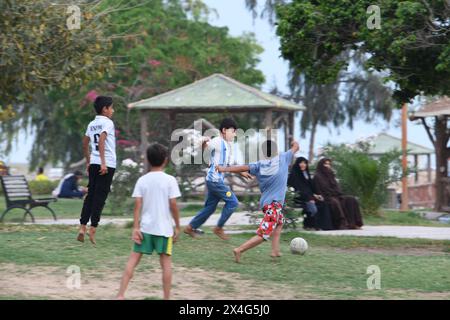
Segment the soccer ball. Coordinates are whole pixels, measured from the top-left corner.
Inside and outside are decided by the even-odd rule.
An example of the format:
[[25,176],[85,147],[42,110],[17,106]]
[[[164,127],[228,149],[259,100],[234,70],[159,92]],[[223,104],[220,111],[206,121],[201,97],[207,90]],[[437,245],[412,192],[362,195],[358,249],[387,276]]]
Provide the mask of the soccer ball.
[[302,238],[300,237],[299,237],[292,239],[292,240],[290,244],[291,253],[295,254],[299,254],[303,255],[307,250],[308,249],[308,245],[306,241]]

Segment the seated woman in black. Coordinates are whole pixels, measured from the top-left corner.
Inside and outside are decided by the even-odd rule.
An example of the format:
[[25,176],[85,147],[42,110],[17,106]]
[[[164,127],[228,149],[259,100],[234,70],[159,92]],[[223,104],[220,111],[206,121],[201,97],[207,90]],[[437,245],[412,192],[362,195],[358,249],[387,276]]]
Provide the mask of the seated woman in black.
[[288,180],[288,186],[293,187],[298,195],[295,200],[299,207],[302,207],[305,217],[303,223],[304,229],[331,230],[332,228],[331,218],[328,207],[321,196],[316,194],[314,188],[309,170],[308,161],[305,157],[298,157],[296,160],[291,170]]

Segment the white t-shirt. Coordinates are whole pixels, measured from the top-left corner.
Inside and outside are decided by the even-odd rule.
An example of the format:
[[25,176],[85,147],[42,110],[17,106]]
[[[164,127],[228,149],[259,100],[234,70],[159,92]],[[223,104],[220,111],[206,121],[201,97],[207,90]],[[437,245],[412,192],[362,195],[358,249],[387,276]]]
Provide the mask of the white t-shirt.
[[221,136],[214,138],[208,143],[206,151],[210,153],[210,166],[207,173],[206,180],[216,182],[224,180],[224,173],[216,172],[215,167],[219,165],[222,166],[226,166],[232,164],[233,160],[233,156],[232,147],[231,143],[225,140]]
[[173,237],[173,227],[171,211],[170,210],[169,199],[180,197],[181,195],[177,181],[174,177],[161,171],[150,172],[138,179],[133,192],[132,197],[143,197],[143,202],[141,212],[140,228],[141,232],[154,235],[169,237]]
[[90,164],[96,164],[101,165],[101,162],[99,150],[99,141],[101,133],[105,132],[107,133],[107,137],[105,141],[105,158],[106,166],[112,168],[116,168],[116,153],[115,149],[116,145],[114,124],[112,120],[105,116],[97,115],[94,120],[90,122],[87,128],[85,135],[89,137],[91,146]]

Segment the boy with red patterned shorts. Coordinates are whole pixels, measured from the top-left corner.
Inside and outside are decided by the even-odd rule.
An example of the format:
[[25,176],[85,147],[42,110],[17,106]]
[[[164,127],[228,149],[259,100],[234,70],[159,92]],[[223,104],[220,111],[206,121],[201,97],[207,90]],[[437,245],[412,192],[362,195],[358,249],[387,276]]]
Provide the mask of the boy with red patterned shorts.
[[264,213],[264,217],[260,224],[255,236],[233,250],[236,262],[239,263],[241,255],[243,252],[256,246],[268,240],[272,237],[272,257],[280,257],[280,237],[283,224],[283,219],[282,208],[284,203],[287,186],[288,170],[294,155],[299,149],[299,144],[295,141],[292,142],[291,149],[278,155],[275,143],[268,139],[263,145],[263,151],[266,159],[247,165],[239,166],[221,167],[217,167],[218,172],[233,172],[235,173],[248,171],[257,178],[261,192],[260,207]]

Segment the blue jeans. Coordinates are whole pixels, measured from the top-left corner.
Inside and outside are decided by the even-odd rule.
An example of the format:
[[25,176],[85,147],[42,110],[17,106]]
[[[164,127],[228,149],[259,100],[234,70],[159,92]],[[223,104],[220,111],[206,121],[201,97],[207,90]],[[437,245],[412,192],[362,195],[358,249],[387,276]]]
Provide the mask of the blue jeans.
[[197,213],[195,217],[191,220],[190,224],[193,229],[199,228],[215,211],[218,204],[220,200],[225,200],[225,205],[223,209],[219,220],[217,226],[222,228],[231,215],[238,206],[238,199],[228,186],[225,185],[224,182],[214,182],[206,181],[207,191],[207,195],[204,207],[202,210]]
[[306,210],[304,210],[310,213],[312,217],[314,217],[318,210],[316,204],[308,201],[307,203],[306,201]]

